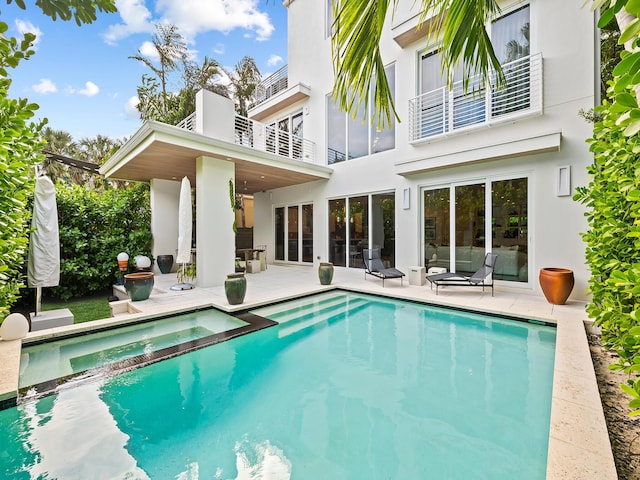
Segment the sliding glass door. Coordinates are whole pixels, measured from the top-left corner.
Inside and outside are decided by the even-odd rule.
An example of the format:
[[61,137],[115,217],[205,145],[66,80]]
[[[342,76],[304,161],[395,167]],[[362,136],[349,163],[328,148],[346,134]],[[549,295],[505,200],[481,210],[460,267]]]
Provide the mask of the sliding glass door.
[[274,208],[275,256],[275,261],[313,263],[313,204],[303,204],[278,207]]
[[330,262],[337,266],[347,266],[351,268],[364,268],[363,255],[363,250],[369,248],[376,248],[380,249],[382,261],[388,266],[395,266],[395,193],[381,193],[342,198],[329,200],[329,225],[328,232],[329,248],[328,257]]
[[468,184],[454,184],[423,190],[423,227],[424,263],[427,268],[437,267],[465,275],[471,275],[481,267],[488,251],[498,254],[494,278],[501,280],[520,282],[528,282],[528,178],[517,178],[505,180],[489,180]]

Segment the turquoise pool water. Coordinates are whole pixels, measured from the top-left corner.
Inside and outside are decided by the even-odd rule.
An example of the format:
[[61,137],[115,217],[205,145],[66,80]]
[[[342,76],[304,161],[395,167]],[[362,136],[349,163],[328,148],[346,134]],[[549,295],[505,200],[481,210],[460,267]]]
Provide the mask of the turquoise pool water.
[[209,309],[103,331],[89,335],[83,335],[24,347],[21,354],[19,387],[23,388],[51,380],[82,372],[136,356],[149,353],[194,340],[199,339],[246,325],[247,323],[217,310]]
[[283,324],[106,379],[86,383],[0,413],[0,426],[5,440],[0,445],[0,478],[293,479],[545,479],[555,341],[555,328],[346,293],[334,293],[254,311]]

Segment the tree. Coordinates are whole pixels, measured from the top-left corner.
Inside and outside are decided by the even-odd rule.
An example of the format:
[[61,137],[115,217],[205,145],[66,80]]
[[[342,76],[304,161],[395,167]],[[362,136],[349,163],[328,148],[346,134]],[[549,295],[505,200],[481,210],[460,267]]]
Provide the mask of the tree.
[[248,109],[252,105],[256,88],[262,79],[261,74],[254,59],[248,56],[244,56],[235,66],[234,71],[227,72],[236,105],[236,112],[240,115],[246,117]]
[[[160,66],[156,66],[152,58],[142,56],[140,52],[135,56],[129,57],[142,62],[152,70],[154,76],[143,74],[141,84],[137,89],[139,102],[137,107],[142,120],[153,120],[174,125],[195,111],[195,97],[198,90],[203,89],[209,90],[224,96],[229,96],[227,88],[218,81],[224,71],[221,65],[215,60],[205,56],[201,65],[190,59],[185,41],[175,25],[159,25],[157,27],[158,32],[152,36],[152,42],[157,52]],[[181,82],[176,92],[169,91],[169,73],[181,72]]]
[[[166,115],[170,108],[170,96],[167,85],[169,74],[176,71],[186,61],[188,54],[187,46],[183,36],[178,31],[178,27],[173,24],[156,24],[156,32],[152,37],[152,42],[159,59],[159,66],[157,66],[152,58],[145,56],[138,50],[137,55],[129,57],[141,62],[149,68],[153,73],[156,78],[143,74],[142,83],[149,91],[154,93],[154,98],[159,99],[154,105],[154,110],[160,116]],[[158,86],[159,81],[160,92],[159,97],[155,92]]]
[[[0,21],[0,126],[0,218],[0,310],[0,319],[4,318],[17,298],[20,288],[24,287],[21,271],[27,247],[28,223],[30,216],[27,206],[29,196],[33,190],[33,180],[32,171],[35,165],[44,159],[40,152],[44,144],[39,134],[46,122],[35,123],[31,121],[38,106],[25,99],[13,99],[9,97],[10,80],[9,69],[16,68],[22,60],[30,58],[35,52],[32,47],[36,35],[27,32],[21,39],[7,37],[5,33],[8,28],[6,23]],[[59,17],[63,20],[74,18],[77,24],[90,23],[96,19],[96,11],[107,12],[116,12],[114,0],[43,0],[36,3],[43,12],[54,20]],[[16,4],[21,8],[25,8],[24,0],[16,0]],[[8,5],[13,0],[7,0]]]
[[[72,137],[69,133],[62,130],[54,130],[49,127],[45,127],[42,132],[42,138],[46,143],[44,149],[51,152],[71,157],[75,157],[77,153],[77,146]],[[68,167],[57,161],[50,158],[46,158],[41,165],[47,176],[49,176],[54,183],[59,180],[66,181],[69,179],[69,174]]]

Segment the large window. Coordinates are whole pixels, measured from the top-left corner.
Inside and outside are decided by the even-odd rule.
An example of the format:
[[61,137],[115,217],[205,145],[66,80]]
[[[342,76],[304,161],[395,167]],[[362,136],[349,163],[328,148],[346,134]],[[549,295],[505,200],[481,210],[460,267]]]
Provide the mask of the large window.
[[[370,120],[373,107],[375,92],[372,87],[369,105],[363,105],[357,114],[355,119],[340,110],[329,94],[327,98],[327,124],[328,138],[327,161],[329,165],[347,160],[361,157],[395,148],[395,126],[394,121],[384,128],[377,122],[372,125]],[[390,65],[385,70],[392,94],[395,99],[395,65]]]
[[303,204],[301,205],[292,205],[275,208],[274,215],[275,247],[275,261],[294,262],[313,263],[313,204]]
[[519,282],[528,282],[528,178],[517,178],[505,180],[488,180],[477,183],[453,185],[424,189],[423,196],[424,258],[426,268],[439,267],[465,275],[471,275],[482,265],[485,255],[489,250],[498,255],[495,271],[495,279]]
[[372,248],[380,248],[382,261],[388,266],[395,266],[395,193],[382,193],[329,200],[329,261],[338,266],[347,266],[353,268],[364,268],[363,255],[363,249]]
[[419,55],[419,66],[418,97],[410,102],[413,138],[424,138],[442,134],[472,125],[486,122],[509,113],[529,109],[531,105],[531,60],[529,48],[529,6],[524,6],[493,21],[487,28],[497,56],[502,66],[506,83],[499,88],[493,85],[488,91],[480,76],[472,77],[466,90],[461,79],[463,71],[461,67],[450,73],[454,82],[451,91],[446,85],[447,76],[442,74],[442,58],[439,50],[427,51]]

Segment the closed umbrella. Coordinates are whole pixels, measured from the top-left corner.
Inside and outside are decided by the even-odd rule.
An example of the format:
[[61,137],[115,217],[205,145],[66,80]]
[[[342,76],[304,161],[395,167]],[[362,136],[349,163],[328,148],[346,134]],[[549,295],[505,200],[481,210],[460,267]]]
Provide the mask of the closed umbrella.
[[[181,264],[183,278],[185,271],[185,265],[191,261],[192,227],[192,212],[191,187],[189,179],[185,176],[182,180],[179,200],[178,237],[178,249],[176,263]],[[172,290],[183,290],[192,289],[193,285],[189,283],[179,283],[171,287]]]
[[60,269],[60,254],[58,220],[55,188],[53,183],[46,175],[36,178],[36,183],[29,249],[27,276],[28,286],[37,289],[36,296],[36,317],[39,313],[41,304],[41,287],[53,287],[59,285]]

